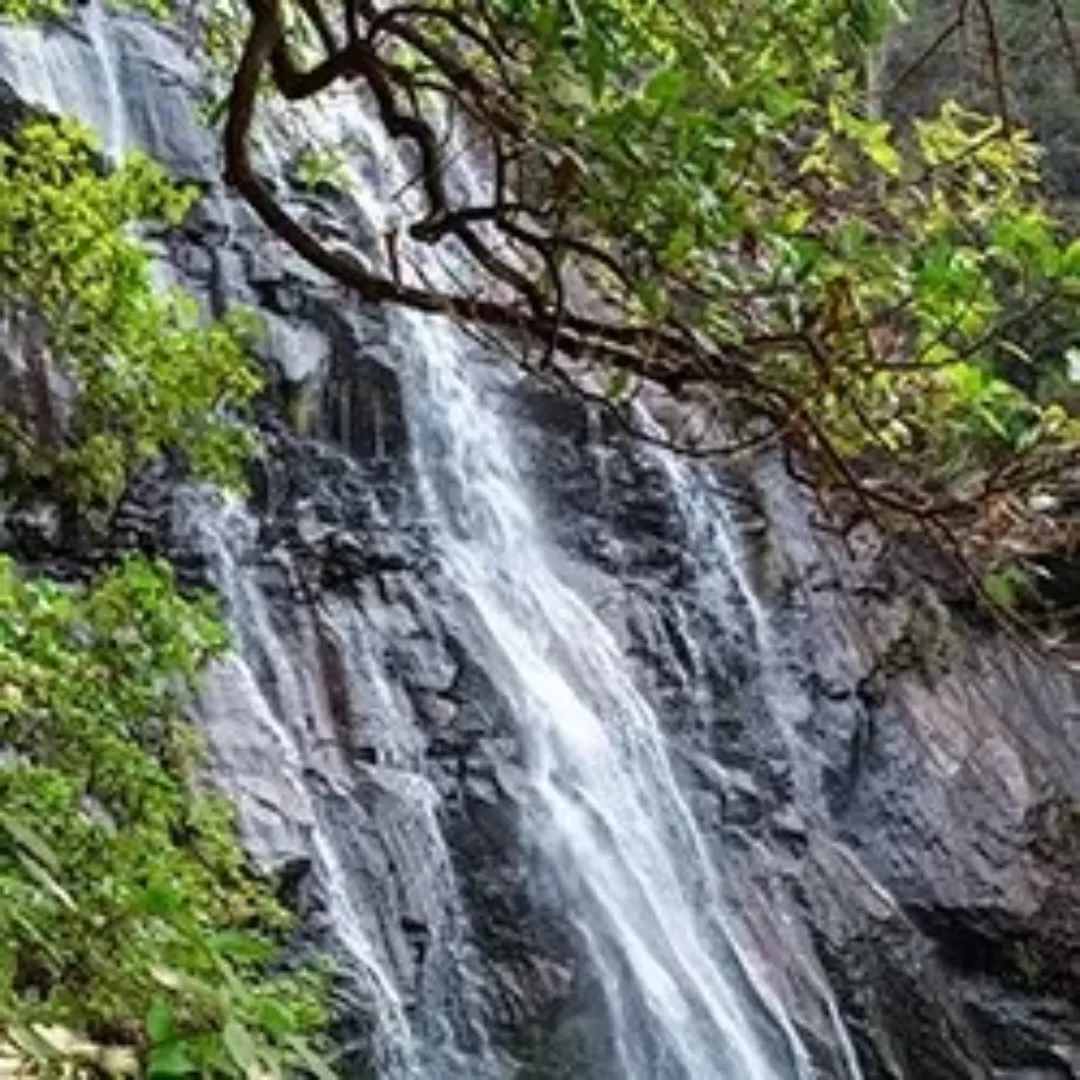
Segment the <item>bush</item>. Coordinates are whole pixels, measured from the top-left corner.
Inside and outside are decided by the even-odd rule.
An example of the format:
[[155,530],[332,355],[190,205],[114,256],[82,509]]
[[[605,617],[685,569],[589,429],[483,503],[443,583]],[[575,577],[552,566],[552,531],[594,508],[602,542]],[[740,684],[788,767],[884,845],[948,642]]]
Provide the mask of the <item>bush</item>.
[[132,558],[89,587],[66,588],[44,579],[24,580],[9,559],[0,559],[0,811],[0,1020],[11,1041],[48,1057],[50,1044],[39,1033],[52,1026],[82,1033],[97,1042],[135,1047],[149,1076],[262,1076],[315,1061],[306,1040],[325,1024],[320,980],[310,971],[272,973],[289,916],[247,865],[226,803],[199,785],[200,743],[183,715],[184,700],[203,663],[226,647],[226,638],[208,600],[181,597],[166,566]]

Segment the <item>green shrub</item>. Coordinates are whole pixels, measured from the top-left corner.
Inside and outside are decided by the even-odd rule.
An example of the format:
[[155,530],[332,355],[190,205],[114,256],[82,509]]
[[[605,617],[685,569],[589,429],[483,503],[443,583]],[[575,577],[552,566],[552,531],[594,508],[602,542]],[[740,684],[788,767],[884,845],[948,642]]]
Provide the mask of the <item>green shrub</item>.
[[[149,250],[132,234],[136,223],[177,224],[190,207],[194,193],[176,187],[146,156],[132,154],[117,171],[103,176],[94,137],[72,121],[29,122],[0,153],[0,310],[22,347],[36,390],[30,418],[11,410],[0,428],[0,454],[12,482],[47,483],[62,490],[79,508],[110,507],[121,495],[134,472],[167,449],[182,457],[194,476],[236,487],[254,444],[252,430],[241,418],[262,382],[247,349],[255,329],[251,315],[238,311],[215,323],[202,319],[195,300],[178,290],[163,292],[154,287]],[[74,391],[69,415],[60,417],[41,389],[52,370],[66,377]]]
[[45,1049],[33,1031],[56,1025],[108,1044],[136,1047],[148,1076],[263,1076],[314,1060],[306,1040],[325,1024],[321,980],[310,971],[281,972],[278,943],[290,920],[265,883],[253,875],[237,840],[227,804],[199,785],[200,744],[182,709],[201,666],[227,645],[209,600],[181,597],[166,566],[132,558],[87,588],[22,578],[10,560],[0,559],[0,880],[0,1029],[18,1043]]

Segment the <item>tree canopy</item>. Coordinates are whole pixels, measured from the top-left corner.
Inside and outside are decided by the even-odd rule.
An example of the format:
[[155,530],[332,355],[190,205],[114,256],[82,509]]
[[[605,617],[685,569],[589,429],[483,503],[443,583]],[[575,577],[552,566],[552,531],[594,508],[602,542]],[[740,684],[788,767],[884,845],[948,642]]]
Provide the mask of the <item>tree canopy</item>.
[[[422,4],[343,0],[250,0],[245,13],[216,23],[217,47],[233,78],[223,123],[228,178],[269,226],[310,262],[370,301],[398,303],[488,327],[516,341],[523,364],[603,400],[632,425],[632,399],[643,384],[657,384],[691,406],[670,441],[693,453],[725,453],[774,442],[795,451],[815,488],[883,524],[913,523],[968,551],[998,549],[1004,519],[1029,535],[1075,453],[1080,426],[1070,402],[1080,281],[1080,244],[1058,217],[1041,181],[1042,153],[1017,113],[1004,66],[998,6],[988,0],[939,3],[928,16],[944,41],[952,24],[974,28],[991,92],[974,101],[935,97],[894,124],[882,118],[874,56],[904,13],[884,0],[791,0],[749,5],[721,0],[561,0],[443,0]],[[259,105],[356,92],[415,166],[414,191],[385,267],[327,245],[279,200],[252,162],[251,139]],[[435,289],[410,268],[410,246],[446,243],[474,263],[467,288]],[[462,152],[483,163],[491,184],[468,202],[449,179]],[[1055,4],[1060,31],[1070,35],[1074,14]],[[1039,328],[1064,323],[1048,352]]]
[[[598,401],[622,424],[642,435],[637,395],[653,385],[685,405],[661,440],[700,456],[777,445],[841,527],[857,519],[932,533],[978,574],[1018,552],[1076,546],[1070,471],[1077,441],[1077,301],[1080,261],[1073,208],[1061,202],[1062,111],[1040,86],[1077,87],[1077,0],[910,0],[795,0],[748,4],[730,0],[535,0],[437,0],[422,4],[381,0],[175,0],[230,87],[215,114],[223,126],[226,178],[279,238],[367,302],[400,304],[497,333],[529,370]],[[387,258],[371,260],[364,236],[342,245],[347,228],[320,229],[292,205],[251,153],[260,114],[328,96],[373,113],[415,172],[400,198],[400,228],[384,237]],[[454,288],[430,283],[419,248],[451,249],[470,264]],[[453,174],[464,156],[487,181],[465,193]],[[1044,184],[1045,158],[1031,127],[1053,139],[1058,171]],[[5,2],[16,15],[55,16],[55,3]],[[307,173],[318,176],[337,148],[315,147]],[[1034,76],[1052,54],[1052,80]]]

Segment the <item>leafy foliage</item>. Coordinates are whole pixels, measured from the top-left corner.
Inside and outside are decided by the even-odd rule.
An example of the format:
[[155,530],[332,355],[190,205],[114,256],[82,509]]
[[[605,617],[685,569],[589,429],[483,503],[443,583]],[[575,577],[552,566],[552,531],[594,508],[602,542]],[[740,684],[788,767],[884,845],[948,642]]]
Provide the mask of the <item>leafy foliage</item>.
[[0,5],[0,15],[13,21],[20,22],[26,22],[32,20],[55,20],[61,18],[67,13],[68,7],[62,0],[1,0]]
[[0,744],[5,747],[0,787],[0,1022],[22,1045],[49,1051],[32,1032],[55,1024],[101,1040],[138,1047],[147,1076],[261,1076],[309,1062],[313,1057],[305,1039],[324,1024],[318,981],[310,974],[269,973],[288,918],[248,869],[224,802],[199,788],[199,743],[183,716],[184,701],[203,663],[227,644],[210,601],[181,598],[165,565],[130,559],[87,589],[21,578],[9,560],[0,559]]
[[[1007,541],[996,508],[1006,499],[1018,530],[1038,529],[1040,506],[1068,471],[1080,439],[1065,360],[1080,290],[1080,245],[1042,191],[1040,150],[996,92],[986,98],[989,112],[940,96],[896,127],[881,118],[867,82],[867,59],[898,12],[884,0],[783,0],[765,5],[617,0],[442,2],[422,6],[250,0],[248,23],[218,20],[218,43],[236,74],[225,123],[228,177],[269,225],[302,255],[370,301],[407,304],[532,339],[522,364],[595,398],[595,369],[612,390],[606,404],[633,427],[633,397],[650,381],[693,403],[690,422],[669,441],[697,453],[734,452],[768,442],[785,444],[828,507],[844,506],[885,526],[928,528],[951,547],[980,560]],[[270,85],[289,103],[314,98],[358,81],[368,91],[387,133],[419,161],[400,208],[405,225],[384,274],[327,246],[262,183],[249,157],[254,110]],[[460,289],[437,290],[408,269],[414,243],[445,243],[475,260]],[[445,114],[468,115],[469,150],[488,162],[494,188],[463,198],[454,174],[459,147],[442,132]],[[979,7],[940,1],[942,19]],[[991,67],[1001,43],[988,33]]]
[[[35,392],[29,421],[10,408],[1,448],[11,471],[24,483],[36,480],[57,483],[81,506],[110,506],[120,496],[133,473],[164,450],[182,454],[194,475],[234,486],[240,482],[242,463],[253,449],[252,433],[240,417],[261,383],[247,352],[254,329],[252,318],[237,310],[218,322],[205,324],[193,299],[176,290],[163,293],[154,287],[148,250],[132,234],[133,222],[178,223],[192,203],[193,193],[176,188],[148,158],[135,154],[111,175],[101,175],[96,145],[89,132],[69,121],[37,121],[24,126],[11,145],[0,147],[0,309],[7,320],[10,340],[25,354]],[[70,416],[57,416],[45,387],[53,371],[65,377],[71,389]]]
[[[0,16],[16,22],[41,21],[57,21],[71,14],[71,4],[65,0],[0,0]],[[166,18],[172,10],[169,0],[125,0],[123,6],[129,9],[141,11],[158,18]]]
[[[1049,191],[1070,201],[1079,197],[1080,127],[1076,105],[1080,90],[1080,2],[1076,0],[993,0],[964,8],[951,0],[914,0],[906,5],[907,17],[891,25],[880,46],[882,69],[880,84],[882,105],[888,115],[902,124],[932,108],[935,102],[952,97],[984,110],[996,110],[1003,98],[1011,116],[1034,133],[1047,152],[1045,167]],[[999,69],[1007,80],[1003,89],[996,86],[995,66],[988,61],[992,40],[1000,60]]]
[[[632,282],[639,309],[656,319],[679,317],[733,350],[754,349],[757,369],[781,395],[788,422],[800,411],[816,437],[851,460],[879,448],[902,468],[911,491],[997,465],[1023,445],[1075,439],[1078,430],[1059,409],[1032,402],[993,370],[992,351],[1010,345],[1002,315],[1080,291],[1080,243],[1066,243],[1035,196],[1037,152],[1026,135],[947,101],[938,115],[917,121],[913,138],[898,141],[888,124],[861,115],[857,85],[843,64],[845,44],[863,34],[851,5],[777,4],[733,32],[685,10],[600,3],[583,15],[571,49],[560,49],[568,29],[548,5],[506,5],[531,22],[537,85],[561,89],[543,105],[544,126],[588,165],[580,197],[589,220],[643,250],[648,268]],[[690,288],[699,300],[693,313],[679,310],[679,295]],[[627,80],[627,55],[641,74]]]
[[[226,637],[210,601],[184,599],[164,565],[132,559],[80,589],[21,577],[9,559],[0,562],[0,1033],[47,1070],[71,1062],[89,1044],[128,1048],[145,1076],[265,1077],[297,1072],[327,1075],[311,1044],[325,1026],[323,979],[310,969],[287,971],[279,953],[290,918],[247,865],[226,803],[201,785],[202,750],[182,711],[202,665],[226,648]],[[237,486],[254,439],[241,414],[261,384],[246,349],[254,327],[242,312],[208,325],[191,297],[155,288],[149,251],[135,229],[178,222],[192,202],[147,159],[136,155],[105,176],[92,137],[68,121],[35,121],[0,149],[0,304],[13,379],[0,392],[0,456],[4,497],[17,499],[29,486],[74,504],[80,513],[112,506],[136,470],[165,451],[183,457],[193,475]]]

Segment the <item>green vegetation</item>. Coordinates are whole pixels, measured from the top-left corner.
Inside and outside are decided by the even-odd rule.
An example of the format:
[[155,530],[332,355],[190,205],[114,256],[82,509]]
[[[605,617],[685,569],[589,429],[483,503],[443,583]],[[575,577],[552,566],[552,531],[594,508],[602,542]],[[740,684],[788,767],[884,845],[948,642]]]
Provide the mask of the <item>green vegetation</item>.
[[319,982],[312,976],[267,973],[288,918],[246,866],[226,805],[199,787],[199,744],[182,711],[203,663],[227,644],[211,603],[181,598],[166,567],[130,559],[88,588],[66,588],[44,579],[26,581],[7,560],[0,560],[0,743],[6,748],[0,783],[0,1014],[6,1038],[35,1056],[61,1056],[39,1032],[54,1026],[79,1032],[100,1043],[135,1047],[147,1076],[260,1076],[315,1059],[304,1038],[324,1024]]
[[349,185],[345,156],[340,148],[312,146],[302,150],[295,156],[290,170],[296,184],[314,191],[321,189],[329,191],[339,190],[347,190]]
[[[399,304],[504,332],[528,370],[589,395],[633,426],[633,399],[647,382],[692,405],[693,431],[671,431],[671,443],[703,454],[777,445],[841,523],[868,516],[884,529],[919,529],[959,556],[991,606],[1020,607],[1038,579],[1021,562],[1076,545],[1077,359],[1080,253],[1066,168],[1047,168],[1029,128],[1074,152],[1060,89],[1076,79],[1075,3],[1051,0],[1037,32],[1015,0],[926,0],[906,27],[889,0],[667,0],[445,0],[388,7],[363,0],[224,0],[196,13],[211,59],[230,79],[230,96],[211,112],[224,122],[227,178],[273,231],[303,257],[368,301]],[[65,586],[0,566],[0,1033],[27,1054],[63,1058],[56,1030],[128,1049],[149,1075],[247,1076],[322,1069],[308,1047],[325,1024],[318,978],[280,972],[279,943],[289,920],[246,865],[225,806],[201,786],[199,746],[182,713],[201,666],[226,646],[209,603],[182,597],[165,567],[132,558],[82,586]],[[209,322],[189,296],[156,288],[142,234],[177,224],[194,198],[137,154],[109,173],[90,135],[70,122],[34,119],[0,148],[0,313],[10,377],[0,387],[0,506],[49,499],[63,511],[63,549],[79,555],[88,536],[104,537],[110,514],[139,470],[166,454],[191,476],[238,488],[255,438],[244,419],[261,382],[248,354],[254,324],[243,312]],[[252,167],[249,142],[256,108],[300,104],[346,85],[366,90],[387,133],[418,166],[403,191],[401,235],[386,236],[387,270],[342,254],[338,227],[310,233]],[[476,264],[445,292],[404,275],[414,246],[449,244]],[[468,116],[469,149],[485,157],[493,184],[463,203],[453,174],[463,150],[444,134],[444,116]],[[306,145],[294,159],[294,182],[312,189],[349,183],[342,147]],[[907,71],[930,48],[962,39],[968,66],[916,80]],[[1038,44],[1053,24],[1061,58],[1053,80],[1034,79],[1015,55]],[[64,17],[58,0],[0,0],[0,15],[28,20]],[[885,100],[890,75],[908,81],[903,98]]]
[[[164,565],[130,557],[85,586],[24,577],[10,560],[0,556],[0,1045],[38,1063],[45,1074],[109,1046],[116,1068],[152,1077],[327,1075],[314,1049],[326,1024],[324,980],[311,970],[287,971],[280,955],[290,918],[247,864],[227,805],[204,787],[201,746],[183,712],[202,666],[226,647],[226,635],[210,600],[183,598]],[[254,441],[242,415],[261,383],[245,348],[253,327],[242,313],[207,323],[190,297],[154,288],[149,254],[137,232],[178,222],[193,201],[146,159],[135,155],[107,176],[91,136],[70,122],[28,122],[0,152],[0,304],[10,371],[0,401],[0,494],[9,506],[29,497],[54,499],[79,525],[69,544],[110,511],[138,469],[165,452],[186,464],[190,475],[237,486]]]
[[[692,436],[673,433],[672,442],[696,452],[732,452],[769,442],[786,445],[831,512],[872,517],[881,527],[927,531],[967,561],[974,581],[1014,539],[1025,550],[1060,540],[1041,512],[1066,479],[1080,443],[1080,424],[1066,357],[1079,329],[1080,243],[1043,190],[1041,156],[1003,82],[995,4],[929,4],[927,38],[959,16],[993,79],[990,91],[966,99],[931,93],[896,126],[880,118],[879,83],[866,74],[899,10],[887,0],[785,0],[749,7],[727,2],[614,0],[449,2],[377,12],[367,3],[257,1],[232,25],[235,83],[225,123],[228,176],[263,219],[302,255],[370,300],[438,311],[533,339],[521,363],[593,396],[597,369],[608,374],[609,406],[634,422],[626,406],[646,381],[694,403]],[[250,166],[248,140],[254,110],[272,87],[289,103],[317,97],[348,80],[367,85],[387,132],[421,160],[413,187],[425,196],[401,230],[418,243],[453,241],[477,263],[468,291],[440,292],[381,275],[326,248],[282,207]],[[456,151],[441,138],[436,114],[468,114],[472,142],[491,162],[496,188],[464,206],[450,194]]]
[[32,20],[52,20],[62,18],[68,11],[68,5],[61,0],[3,0],[0,4],[0,15],[19,22],[24,22]]
[[[0,0],[0,16],[16,22],[39,21],[43,22],[58,21],[70,16],[72,7],[68,0]],[[160,19],[167,19],[174,9],[174,4],[167,0],[126,0],[118,6],[131,10],[140,11]]]
[[963,9],[952,0],[914,0],[906,5],[907,19],[893,23],[881,45],[880,99],[885,113],[902,125],[944,98],[953,97],[985,110],[996,110],[1001,100],[990,57],[990,29],[985,12],[992,14],[993,43],[1005,81],[1004,102],[1012,118],[1032,131],[1047,152],[1045,167],[1049,191],[1069,203],[1080,199],[1080,117],[1076,105],[1080,90],[1080,0],[993,0],[985,10]]
[[[9,146],[0,147],[0,309],[31,370],[25,386],[30,408],[8,410],[0,437],[0,457],[6,467],[8,492],[44,484],[60,489],[80,512],[113,506],[137,470],[165,450],[182,455],[195,476],[236,486],[254,444],[250,429],[238,419],[261,383],[245,348],[253,332],[252,320],[239,311],[219,323],[205,324],[194,301],[178,291],[162,293],[153,286],[149,251],[131,235],[130,222],[176,224],[190,207],[194,194],[174,187],[149,159],[134,154],[113,174],[101,175],[96,145],[88,133],[69,121],[38,121],[24,127]],[[66,377],[74,391],[69,416],[60,416],[46,387],[51,373]]]

